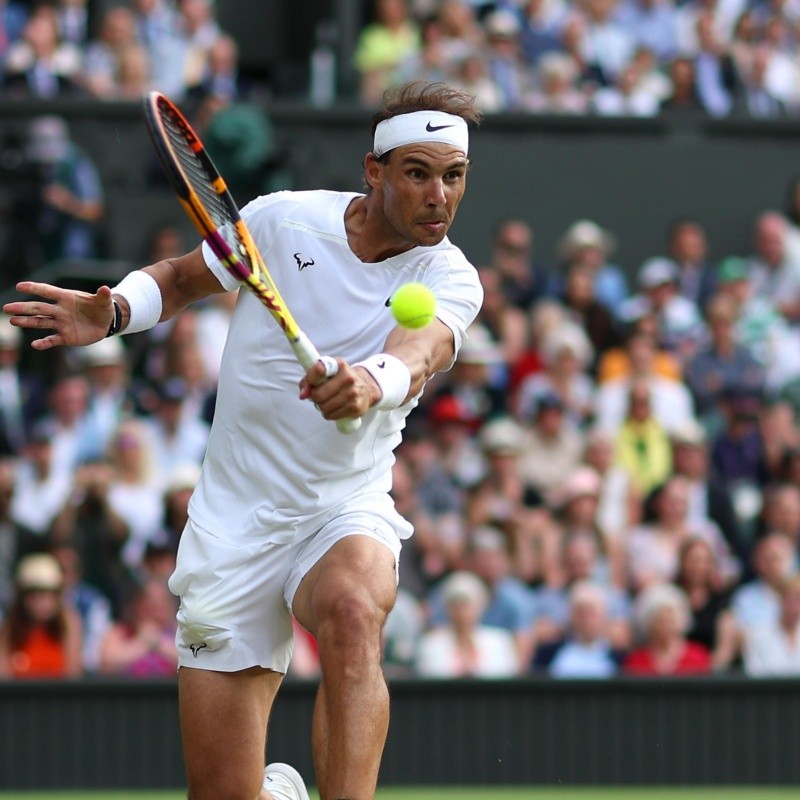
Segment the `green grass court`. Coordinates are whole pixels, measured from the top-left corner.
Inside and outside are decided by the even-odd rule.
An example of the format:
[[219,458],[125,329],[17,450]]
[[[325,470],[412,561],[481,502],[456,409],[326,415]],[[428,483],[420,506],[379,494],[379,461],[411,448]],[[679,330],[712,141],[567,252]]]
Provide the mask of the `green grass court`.
[[[686,788],[682,787],[570,788],[533,787],[527,788],[462,787],[434,788],[424,788],[382,789],[377,793],[376,800],[667,800],[674,797],[683,800],[800,800],[800,788]],[[185,800],[185,793],[175,792],[81,792],[36,792],[0,793],[0,800],[97,800]],[[312,800],[316,800],[316,796],[312,791]]]

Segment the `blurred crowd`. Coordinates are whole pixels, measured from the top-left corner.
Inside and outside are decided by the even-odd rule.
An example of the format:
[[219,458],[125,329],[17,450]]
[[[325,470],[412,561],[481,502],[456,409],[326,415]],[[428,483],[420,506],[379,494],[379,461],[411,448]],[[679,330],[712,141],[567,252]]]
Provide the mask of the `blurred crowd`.
[[647,117],[662,113],[700,112],[716,117],[735,115],[761,118],[794,115],[800,110],[798,39],[800,35],[800,6],[792,0],[495,0],[373,0],[373,20],[362,29],[355,57],[361,80],[361,100],[373,104],[389,85],[417,78],[456,83],[475,95],[484,112],[510,111],[536,113]]
[[[486,300],[451,370],[434,377],[411,415],[394,467],[392,495],[417,532],[402,548],[398,602],[385,628],[384,665],[390,677],[591,677],[706,674],[800,675],[800,186],[792,184],[784,210],[766,210],[754,219],[749,252],[714,258],[701,220],[677,218],[635,274],[625,273],[613,260],[619,235],[586,218],[563,230],[554,254],[537,252],[532,225],[524,219],[504,219],[494,227],[490,259],[478,266]],[[145,333],[108,339],[86,348],[53,352],[48,379],[24,367],[25,336],[4,319],[0,323],[0,672],[3,677],[103,675],[164,676],[175,673],[174,599],[166,589],[212,421],[219,364],[235,293],[196,306]],[[298,627],[291,677],[314,678],[320,670],[314,639]],[[153,247],[153,258],[179,254],[187,247],[179,232],[166,227]]]
[[90,97],[105,100],[138,100],[148,91],[155,88],[182,102],[199,101],[211,95],[221,100],[239,100],[255,89],[239,74],[239,49],[236,41],[218,26],[213,0],[134,0],[130,2],[98,3],[87,0],[8,0],[0,5],[0,93],[8,98]]

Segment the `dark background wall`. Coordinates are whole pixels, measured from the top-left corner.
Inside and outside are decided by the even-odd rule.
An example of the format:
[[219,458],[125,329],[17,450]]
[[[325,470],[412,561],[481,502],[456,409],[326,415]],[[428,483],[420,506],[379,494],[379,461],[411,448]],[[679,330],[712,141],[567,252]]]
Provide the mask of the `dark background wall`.
[[[392,721],[381,774],[382,785],[479,785],[797,785],[800,781],[800,695],[797,682],[737,679],[572,681],[530,680],[512,681],[395,682],[392,686]],[[183,786],[175,682],[88,681],[77,683],[0,683],[0,789],[170,788]],[[269,759],[290,762],[311,778],[310,725],[315,686],[304,683],[287,683],[283,688],[270,723]]]

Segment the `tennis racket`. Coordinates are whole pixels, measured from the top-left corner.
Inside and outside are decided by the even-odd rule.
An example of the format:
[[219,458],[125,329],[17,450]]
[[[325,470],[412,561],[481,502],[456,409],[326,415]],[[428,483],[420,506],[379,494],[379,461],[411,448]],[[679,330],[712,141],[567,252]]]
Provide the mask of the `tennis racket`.
[[[167,176],[184,210],[206,242],[231,275],[253,292],[281,327],[299,362],[306,371],[319,361],[324,365],[327,379],[338,372],[338,365],[334,358],[321,355],[300,328],[284,302],[222,177],[217,170],[198,136],[178,108],[163,94],[153,91],[145,99],[145,116],[151,139]],[[361,426],[361,418],[336,420],[337,428],[341,433],[351,433]]]

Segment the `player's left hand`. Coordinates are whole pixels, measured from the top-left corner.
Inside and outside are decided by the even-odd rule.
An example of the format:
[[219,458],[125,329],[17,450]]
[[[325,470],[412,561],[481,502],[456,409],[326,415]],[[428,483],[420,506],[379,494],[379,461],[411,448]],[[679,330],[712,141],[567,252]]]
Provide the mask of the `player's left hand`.
[[304,400],[309,399],[316,405],[325,419],[332,420],[361,417],[372,405],[380,400],[381,394],[378,386],[366,370],[350,366],[344,359],[335,358],[339,370],[332,377],[328,377],[324,363],[319,361],[310,368],[300,383],[300,399]]

